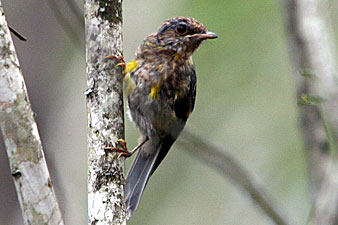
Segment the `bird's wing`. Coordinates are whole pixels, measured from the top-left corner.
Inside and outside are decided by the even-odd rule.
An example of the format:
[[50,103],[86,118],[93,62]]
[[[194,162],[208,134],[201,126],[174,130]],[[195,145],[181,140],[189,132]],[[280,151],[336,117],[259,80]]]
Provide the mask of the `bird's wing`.
[[137,155],[128,174],[126,181],[126,188],[125,192],[126,194],[127,216],[128,219],[134,214],[142,196],[145,188],[150,177],[154,172],[162,161],[183,128],[190,114],[193,110],[195,102],[196,90],[196,77],[194,69],[189,77],[191,77],[189,87],[184,95],[178,97],[175,101],[173,107],[176,116],[179,121],[176,125],[179,127],[174,135],[169,134],[170,132],[165,137],[161,137],[159,143],[155,143],[150,139],[142,146]]
[[179,96],[175,101],[173,107],[176,117],[184,121],[186,121],[190,115],[194,108],[196,95],[196,74],[194,69],[192,69],[190,73],[190,81],[189,86],[186,92],[183,96]]
[[160,152],[156,160],[151,174],[155,171],[158,166],[162,161],[166,155],[169,150],[171,146],[176,140],[176,139],[179,135],[179,134],[183,129],[187,120],[194,108],[196,95],[196,77],[195,70],[193,69],[190,76],[190,81],[189,86],[187,90],[187,93],[182,96],[177,98],[174,103],[173,108],[174,111],[176,116],[179,120],[176,126],[174,131],[169,132],[167,132],[172,134],[173,135],[168,135],[162,139],[162,145],[160,149],[159,148]]

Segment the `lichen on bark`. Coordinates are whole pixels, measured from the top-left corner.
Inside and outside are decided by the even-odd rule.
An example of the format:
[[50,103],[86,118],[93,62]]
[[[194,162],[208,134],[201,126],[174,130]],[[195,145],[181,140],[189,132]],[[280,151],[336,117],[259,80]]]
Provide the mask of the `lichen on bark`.
[[41,141],[38,130],[31,107],[23,77],[15,50],[4,15],[3,9],[0,0],[0,124],[1,130],[8,156],[12,174],[25,224],[41,224],[62,225],[63,223],[60,210],[52,187],[46,163],[44,158]]
[[86,0],[85,5],[86,50],[87,80],[87,84],[88,88],[86,92],[88,119],[88,208],[88,224],[126,224],[125,220],[124,185],[123,168],[124,170],[124,158],[117,159],[117,154],[103,149],[108,146],[116,146],[118,139],[124,138],[124,119],[123,115],[122,74],[121,68],[115,66],[116,62],[104,58],[109,55],[117,55],[118,52],[122,52],[122,1]]

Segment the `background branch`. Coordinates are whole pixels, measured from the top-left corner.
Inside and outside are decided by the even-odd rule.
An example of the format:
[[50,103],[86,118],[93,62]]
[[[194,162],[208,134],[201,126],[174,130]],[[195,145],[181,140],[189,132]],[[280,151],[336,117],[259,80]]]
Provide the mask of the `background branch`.
[[63,7],[59,6],[60,2],[60,1],[55,2],[54,0],[47,0],[46,2],[50,9],[56,20],[60,25],[62,29],[66,32],[67,36],[71,38],[72,41],[75,46],[83,46],[84,43],[83,38],[83,31],[84,33],[83,27],[83,23],[84,21],[79,18],[79,10],[75,3],[71,0],[66,0],[67,4],[71,10],[72,12],[71,14],[76,21],[78,22],[79,26],[75,26],[75,29],[72,23],[73,19],[70,20],[65,17],[64,13],[65,7]]
[[[80,26],[80,31],[83,31],[84,30],[84,26],[83,9],[82,11],[76,3],[75,0],[66,0],[66,3],[68,7],[69,7],[72,12],[73,17],[75,17],[77,21]],[[82,33],[84,32],[80,32]]]
[[190,156],[196,157],[204,163],[213,168],[219,171],[223,175],[229,178],[237,184],[242,188],[249,194],[251,198],[275,224],[280,225],[289,225],[291,224],[288,219],[282,211],[277,206],[274,200],[269,197],[266,190],[264,190],[263,186],[258,183],[254,180],[252,175],[246,170],[230,155],[223,150],[216,147],[212,144],[207,142],[202,138],[195,135],[191,133],[185,129],[183,133],[181,138],[178,139],[178,143],[182,146],[184,150],[188,152]]
[[122,52],[122,1],[117,1],[87,0],[85,3],[85,25],[86,47],[87,83],[88,88],[86,92],[88,117],[88,210],[89,224],[125,224],[124,181],[123,173],[124,165],[124,158],[116,159],[116,154],[103,149],[109,145],[116,143],[118,139],[124,138],[123,96],[122,93],[122,79],[121,68],[113,66],[112,61],[105,60],[105,56],[112,55],[117,55],[117,52]]
[[0,100],[0,125],[9,160],[10,166],[25,224],[31,224],[36,225],[41,224],[62,225],[63,223],[60,210],[56,199],[44,156],[38,129],[36,124],[28,97],[26,88],[14,46],[7,26],[1,1],[0,2]]
[[[333,143],[338,141],[338,103],[337,66],[336,47],[334,43],[333,33],[328,11],[328,1],[314,0],[284,0],[283,3],[289,37],[289,45],[290,53],[295,70],[295,75],[297,90],[297,96],[300,102],[300,117],[299,119],[302,130],[305,143],[306,153],[311,184],[312,197],[314,202],[312,213],[309,224],[337,224],[338,200],[338,189],[336,159],[336,145]],[[330,153],[330,147],[334,152]]]

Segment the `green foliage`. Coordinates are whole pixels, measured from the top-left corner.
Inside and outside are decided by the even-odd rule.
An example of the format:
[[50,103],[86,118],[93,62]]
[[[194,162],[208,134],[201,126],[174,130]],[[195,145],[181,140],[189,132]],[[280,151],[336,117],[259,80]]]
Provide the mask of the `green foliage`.
[[300,74],[305,77],[313,77],[314,76],[313,72],[312,72],[308,70],[302,70],[304,71],[300,71]]
[[307,94],[303,93],[300,97],[300,102],[298,102],[298,104],[303,106],[304,105],[319,105],[322,101],[323,100],[319,97],[313,96],[311,96]]

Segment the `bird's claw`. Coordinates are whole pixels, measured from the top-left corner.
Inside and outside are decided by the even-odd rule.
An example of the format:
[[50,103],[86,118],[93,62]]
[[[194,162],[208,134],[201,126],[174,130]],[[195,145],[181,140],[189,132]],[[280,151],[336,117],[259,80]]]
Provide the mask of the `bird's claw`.
[[121,66],[123,70],[124,68],[125,70],[126,64],[122,55],[119,51],[117,55],[109,55],[104,58],[107,59],[115,60],[118,63],[114,66]]
[[123,139],[119,139],[117,140],[119,143],[120,141],[123,146],[122,148],[116,147],[106,147],[103,149],[107,150],[119,152],[119,154],[117,158],[118,159],[122,156],[124,156],[126,158],[130,157],[132,154],[132,153],[128,151],[127,146],[127,144],[125,140]]

